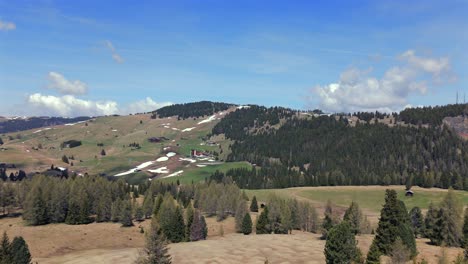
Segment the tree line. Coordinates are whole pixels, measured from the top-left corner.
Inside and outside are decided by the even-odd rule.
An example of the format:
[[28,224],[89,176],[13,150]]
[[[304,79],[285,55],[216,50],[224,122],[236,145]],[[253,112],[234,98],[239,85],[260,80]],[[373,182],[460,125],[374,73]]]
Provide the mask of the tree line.
[[180,119],[195,118],[204,117],[202,116],[212,115],[217,112],[226,110],[233,105],[225,103],[217,102],[203,101],[198,102],[180,104],[176,104],[160,108],[152,113],[152,117],[153,119],[157,117],[163,118],[167,117],[176,116]]

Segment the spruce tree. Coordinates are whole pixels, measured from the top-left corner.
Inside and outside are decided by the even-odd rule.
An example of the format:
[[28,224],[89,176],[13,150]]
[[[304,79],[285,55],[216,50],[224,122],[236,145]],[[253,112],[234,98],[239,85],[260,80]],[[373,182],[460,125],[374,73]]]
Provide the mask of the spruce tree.
[[203,240],[206,239],[207,233],[207,228],[205,220],[198,210],[197,209],[194,213],[193,223],[192,224],[190,234],[190,240],[193,241]]
[[206,225],[205,217],[202,215],[200,218],[200,223],[202,234],[202,238],[204,241],[207,237],[208,233],[207,223]]
[[122,227],[128,227],[133,226],[132,217],[132,205],[130,201],[131,200],[127,200],[123,201],[121,206],[122,206],[120,210],[120,222],[122,225]]
[[49,223],[48,210],[47,204],[45,200],[44,200],[42,188],[39,186],[34,186],[31,191],[27,194],[25,202],[25,212],[22,217],[31,225],[43,225]]
[[174,216],[172,228],[172,234],[171,241],[176,243],[184,241],[185,237],[185,225],[181,207],[177,206]]
[[256,196],[253,196],[250,207],[250,211],[253,212],[258,212],[258,205],[257,201]]
[[463,244],[463,238],[462,229],[463,221],[462,216],[463,212],[463,208],[457,197],[452,189],[449,189],[444,199],[441,203],[440,207],[441,212],[440,225],[440,237],[443,239],[438,244],[443,244],[447,246],[452,246],[457,247]]
[[0,242],[0,264],[7,264],[12,263],[12,254],[11,245],[7,234],[5,230],[2,237],[2,238]]
[[351,226],[347,221],[344,221],[329,230],[327,239],[325,247],[325,253],[326,263],[331,264],[338,264],[353,263],[358,256],[357,241],[356,243],[354,232]]
[[410,215],[411,222],[415,237],[417,237],[422,234],[424,233],[424,221],[422,213],[420,208],[418,207],[413,207],[409,213]]
[[190,203],[186,210],[185,215],[185,239],[186,241],[190,241],[190,235],[191,227],[193,223],[194,219],[194,209],[192,205]]
[[12,259],[12,263],[19,264],[30,264],[31,262],[31,255],[28,246],[22,236],[19,237],[15,237],[12,242],[11,245]]
[[249,213],[247,212],[244,217],[242,224],[242,232],[244,235],[248,235],[248,234],[252,233],[252,221]]
[[244,199],[240,199],[238,203],[237,209],[235,213],[235,224],[236,232],[242,233],[242,223],[245,215],[248,211],[246,202]]
[[325,213],[324,221],[323,219],[322,226],[322,234],[321,239],[327,239],[327,234],[329,230],[335,226],[337,222],[333,214],[333,209],[332,204],[330,200],[328,200],[326,205],[324,215]]
[[354,234],[359,234],[361,230],[361,227],[364,217],[360,209],[358,204],[356,202],[352,201],[351,205],[349,207],[345,212],[343,219],[343,220],[348,222]]
[[166,240],[155,219],[153,218],[150,231],[146,233],[146,241],[144,249],[141,251],[139,256],[135,263],[136,264],[171,264],[171,258],[168,252],[167,244]]
[[272,230],[271,231],[271,227],[268,214],[268,208],[266,205],[257,220],[256,225],[256,234],[270,234]]
[[436,237],[441,233],[437,230],[441,227],[438,226],[438,222],[440,217],[440,212],[438,208],[431,202],[429,205],[428,210],[426,214],[424,225],[425,225],[424,235],[425,237],[430,239],[431,243],[435,244],[435,240],[436,241],[440,239]]
[[392,247],[398,237],[400,237],[402,241],[409,250],[411,258],[416,255],[416,244],[412,229],[411,229],[409,217],[403,202],[397,199],[397,194],[395,190],[386,190],[385,203],[381,211],[381,215],[375,237],[373,241],[367,257],[367,263],[379,263],[380,254],[389,255]]

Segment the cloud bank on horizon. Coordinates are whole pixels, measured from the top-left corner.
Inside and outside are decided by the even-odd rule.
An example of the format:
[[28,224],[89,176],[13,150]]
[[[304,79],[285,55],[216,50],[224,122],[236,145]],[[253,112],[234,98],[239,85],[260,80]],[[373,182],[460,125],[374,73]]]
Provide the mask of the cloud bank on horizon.
[[146,97],[146,99],[134,102],[122,107],[115,101],[97,101],[81,99],[75,96],[87,94],[88,86],[83,82],[79,80],[69,81],[62,74],[55,72],[49,72],[48,76],[49,82],[47,88],[55,90],[62,96],[46,95],[39,93],[30,94],[27,98],[27,102],[32,111],[37,115],[62,116],[72,117],[77,116],[97,116],[119,114],[139,113],[152,111],[171,104],[171,102],[165,102],[159,103],[154,101],[150,97]]
[[451,65],[448,57],[433,58],[417,56],[415,50],[409,50],[399,55],[396,59],[401,65],[391,67],[390,69],[386,70],[381,78],[371,76],[372,69],[363,70],[354,67],[342,72],[338,81],[324,86],[316,86],[312,92],[317,94],[320,99],[319,107],[330,112],[342,112],[375,111],[388,112],[399,111],[409,106],[408,97],[415,94],[420,95],[425,95],[432,87],[457,80],[456,76],[452,71]]

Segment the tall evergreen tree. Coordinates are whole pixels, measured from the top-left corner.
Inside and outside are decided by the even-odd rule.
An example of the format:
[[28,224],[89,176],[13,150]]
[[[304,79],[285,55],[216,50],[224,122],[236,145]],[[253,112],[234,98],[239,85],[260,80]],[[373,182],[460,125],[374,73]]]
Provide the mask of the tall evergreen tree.
[[0,242],[0,264],[8,264],[12,263],[12,256],[11,245],[7,234],[5,230],[2,237],[2,238]]
[[325,253],[326,263],[331,264],[338,264],[353,263],[359,255],[358,253],[357,244],[354,233],[351,226],[347,221],[343,221],[343,222],[330,229],[326,243],[325,248]]
[[12,263],[19,264],[30,264],[31,262],[31,255],[28,246],[22,236],[19,237],[15,237],[12,242],[11,245],[12,259]]
[[411,222],[415,237],[417,237],[422,234],[424,234],[424,219],[420,208],[418,207],[413,207],[410,211],[409,215],[410,215]]
[[333,208],[332,204],[330,200],[328,200],[326,205],[324,215],[325,215],[324,219],[322,223],[322,235],[321,239],[327,239],[327,235],[328,231],[332,228],[337,224],[337,220],[333,212]]
[[49,223],[48,210],[47,204],[44,199],[43,194],[42,188],[39,186],[34,186],[30,192],[28,193],[24,204],[25,206],[25,212],[22,217],[31,225],[43,225]]
[[464,242],[464,246],[467,250],[468,248],[468,208],[465,209],[464,220],[463,230]]
[[167,244],[166,240],[155,219],[153,218],[150,231],[146,233],[146,241],[144,249],[140,253],[140,255],[135,263],[136,264],[168,264],[172,263],[171,257],[168,252]]
[[249,213],[247,212],[244,217],[242,224],[242,232],[244,235],[248,235],[248,234],[252,233],[252,221]]
[[246,201],[244,199],[240,199],[238,202],[237,211],[236,209],[235,216],[235,224],[236,232],[242,233],[242,224],[245,214],[248,212],[247,207]]
[[361,232],[361,226],[362,226],[365,219],[363,214],[359,207],[359,206],[356,202],[352,201],[351,205],[349,207],[345,212],[343,219],[343,220],[348,222],[354,234],[360,234]]
[[191,229],[194,219],[194,209],[192,205],[190,203],[186,210],[185,215],[185,239],[186,241],[190,241],[190,233]]
[[207,235],[207,228],[205,220],[198,210],[196,210],[194,214],[194,217],[193,222],[191,227],[190,238],[191,241],[195,241],[202,240],[206,239]]
[[449,189],[444,199],[441,203],[440,208],[441,212],[440,225],[440,236],[442,239],[439,244],[443,244],[447,246],[458,246],[462,245],[463,241],[463,237],[462,230],[463,220],[462,216],[463,212],[463,208],[460,202],[452,189]]
[[256,234],[270,234],[272,231],[269,219],[268,207],[266,206],[265,206],[263,211],[261,212],[259,217],[257,218],[256,227]]
[[121,223],[123,227],[128,227],[133,226],[132,217],[132,205],[130,201],[131,200],[126,200],[122,202],[122,206],[120,210],[120,223]]
[[389,255],[392,247],[398,237],[400,237],[404,244],[410,251],[411,257],[415,256],[416,252],[416,244],[412,229],[411,230],[409,217],[403,202],[397,199],[397,194],[395,190],[386,190],[385,203],[381,211],[381,215],[375,237],[373,241],[367,257],[367,263],[379,263],[380,254]]
[[250,207],[250,211],[253,212],[258,212],[258,205],[257,201],[256,196],[253,196]]

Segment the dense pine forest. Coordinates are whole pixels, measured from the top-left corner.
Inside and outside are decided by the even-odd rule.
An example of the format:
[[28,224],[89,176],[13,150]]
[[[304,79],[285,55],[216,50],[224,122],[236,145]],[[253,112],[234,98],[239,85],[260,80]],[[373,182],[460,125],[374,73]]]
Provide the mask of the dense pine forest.
[[452,105],[438,106],[433,106],[412,108],[408,108],[400,112],[398,116],[398,120],[403,122],[412,124],[416,125],[423,124],[428,124],[434,126],[438,126],[442,124],[442,120],[446,117],[452,117],[459,116],[464,114],[468,104],[450,104]]
[[[241,161],[246,160],[261,167],[253,170],[240,169],[228,171],[227,175],[243,188],[281,188],[294,186],[347,185],[401,184],[460,189],[468,189],[468,145],[446,126],[436,125],[427,128],[403,125],[392,127],[382,124],[359,123],[355,126],[349,126],[347,117],[339,116],[323,116],[307,118],[300,118],[285,109],[252,107],[238,110],[230,114],[214,127],[213,134],[225,133],[226,137],[235,141],[231,146],[232,153],[228,156],[228,161]],[[448,106],[404,111],[403,117],[413,116],[411,120],[424,120],[417,113],[436,112],[443,116],[454,108],[462,112],[464,107]],[[281,119],[283,124],[277,129],[258,129],[267,126],[277,124]],[[214,175],[210,178],[219,181],[223,175]],[[429,120],[435,124],[439,121]]]
[[162,118],[174,116],[178,116],[180,119],[195,118],[211,115],[217,112],[226,110],[233,105],[225,103],[217,102],[203,101],[198,102],[189,103],[181,104],[176,104],[164,107],[154,111],[152,117],[154,118],[158,117]]

